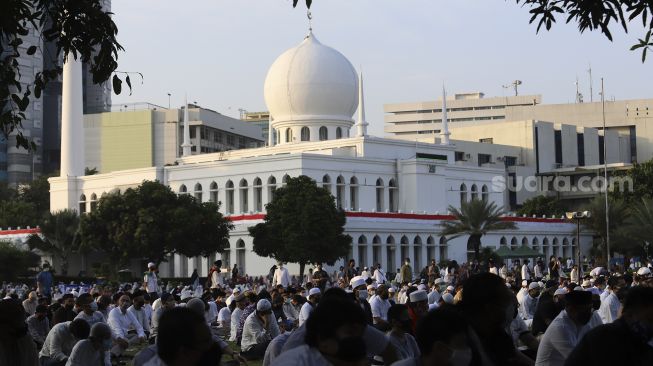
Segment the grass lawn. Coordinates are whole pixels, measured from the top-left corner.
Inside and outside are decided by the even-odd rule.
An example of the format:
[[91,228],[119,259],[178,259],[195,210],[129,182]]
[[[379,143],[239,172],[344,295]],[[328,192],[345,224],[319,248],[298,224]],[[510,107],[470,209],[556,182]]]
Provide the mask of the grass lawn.
[[[143,344],[132,347],[128,348],[120,359],[122,361],[124,360],[128,366],[133,366],[133,357],[141,350],[147,347],[149,344]],[[248,366],[262,366],[262,360],[257,361],[249,361]],[[228,342],[229,346],[234,350],[239,352],[241,348],[233,342]],[[226,355],[222,357],[222,364],[226,361],[232,361],[231,357]],[[114,363],[114,365],[118,365],[118,363]]]

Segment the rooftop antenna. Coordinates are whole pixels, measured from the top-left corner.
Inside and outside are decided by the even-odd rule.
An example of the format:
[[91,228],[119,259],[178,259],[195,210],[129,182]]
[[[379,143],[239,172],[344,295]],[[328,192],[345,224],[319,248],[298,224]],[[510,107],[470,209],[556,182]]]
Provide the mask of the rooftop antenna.
[[606,248],[607,268],[610,269],[610,240],[609,227],[610,223],[609,216],[608,185],[608,175],[607,168],[608,170],[607,153],[607,141],[608,143],[607,134],[606,124],[605,109],[605,97],[604,82],[602,77],[601,79],[601,94],[602,112],[602,116],[604,140],[603,146],[604,168],[604,187],[605,209],[606,233]]
[[587,70],[589,74],[590,88],[590,102],[593,102],[593,82],[592,73],[591,62],[589,65],[589,69]]
[[518,86],[522,84],[522,81],[518,80],[516,80],[510,83],[511,84],[503,85],[504,90],[505,89],[514,88],[515,94],[515,96],[518,96]]
[[577,104],[579,103],[583,103],[583,96],[580,92],[579,87],[579,81],[577,76],[574,84],[576,85],[576,97],[575,99]]

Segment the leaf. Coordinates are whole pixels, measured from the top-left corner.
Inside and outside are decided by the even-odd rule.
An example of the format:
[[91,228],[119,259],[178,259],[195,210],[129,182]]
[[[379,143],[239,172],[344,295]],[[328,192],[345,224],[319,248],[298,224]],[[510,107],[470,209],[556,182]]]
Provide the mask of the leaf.
[[131,97],[132,93],[132,86],[131,84],[130,77],[131,76],[127,75],[125,81],[127,85],[129,88],[129,94]]
[[35,54],[35,53],[37,49],[37,47],[35,46],[30,46],[27,50],[27,55],[31,55]]
[[310,8],[312,4],[312,0],[306,0],[306,4],[307,8],[311,9]]
[[296,7],[298,2],[298,0],[293,0],[293,7]]
[[116,75],[114,75],[112,80],[113,88],[115,94],[118,95],[121,93],[122,83],[122,82],[118,76]]
[[646,59],[646,56],[648,48],[644,48],[642,55],[642,63],[644,63]]

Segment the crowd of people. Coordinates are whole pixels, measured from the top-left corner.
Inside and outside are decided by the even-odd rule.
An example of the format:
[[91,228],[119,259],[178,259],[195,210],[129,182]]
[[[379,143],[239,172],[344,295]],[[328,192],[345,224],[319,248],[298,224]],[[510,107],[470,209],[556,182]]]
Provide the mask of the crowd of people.
[[578,265],[552,256],[546,265],[543,260],[503,263],[473,261],[459,266],[454,260],[440,266],[433,261],[420,271],[413,271],[408,257],[393,275],[385,272],[380,265],[360,268],[353,259],[330,275],[317,262],[303,281],[296,281],[282,262],[271,268],[268,276],[244,281],[216,260],[205,281],[194,275],[187,284],[162,283],[154,263],[150,263],[142,281],[118,286],[85,285],[73,286],[56,285],[46,266],[31,285],[3,284],[0,311],[0,365],[101,365],[124,364],[127,349],[141,350],[131,360],[135,366],[246,364],[255,360],[265,365],[394,365],[405,366],[456,365],[653,365],[653,280],[651,262],[625,269],[594,267],[590,259]]

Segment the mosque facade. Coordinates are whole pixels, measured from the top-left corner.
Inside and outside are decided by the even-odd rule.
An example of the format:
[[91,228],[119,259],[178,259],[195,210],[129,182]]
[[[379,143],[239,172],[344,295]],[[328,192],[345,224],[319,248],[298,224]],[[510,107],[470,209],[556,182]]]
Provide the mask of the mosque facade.
[[[439,234],[441,221],[452,218],[447,214],[449,206],[460,207],[462,200],[483,199],[505,207],[507,194],[492,184],[495,179],[506,175],[505,169],[486,166],[460,165],[455,162],[455,142],[450,142],[445,127],[438,143],[418,142],[369,136],[365,117],[363,80],[346,57],[336,50],[320,43],[311,31],[299,45],[283,53],[269,69],[264,88],[265,100],[270,113],[269,147],[192,155],[185,135],[177,165],[117,171],[89,176],[83,176],[83,144],[76,144],[82,135],[81,110],[76,104],[81,102],[81,71],[76,61],[68,61],[64,70],[62,149],[62,175],[51,179],[51,211],[69,208],[88,213],[103,194],[138,186],[143,180],[157,180],[179,194],[190,194],[202,201],[221,202],[220,210],[233,221],[235,228],[231,233],[230,248],[209,258],[188,258],[176,254],[159,268],[164,277],[186,277],[196,268],[201,276],[206,274],[210,265],[217,258],[230,267],[235,263],[248,275],[266,275],[275,260],[255,255],[247,229],[265,218],[265,206],[273,197],[275,189],[282,186],[289,177],[307,175],[331,192],[337,205],[347,213],[345,232],[352,237],[352,250],[347,259],[352,258],[362,267],[379,263],[389,272],[393,272],[407,256],[417,272],[432,260],[451,259],[466,263],[468,255],[467,236],[449,240]],[[533,248],[547,258],[551,255],[571,257],[578,246],[574,224],[558,218],[510,217],[505,218],[516,223],[518,229],[491,233],[482,238],[483,246],[516,248],[523,245]],[[584,232],[580,237],[580,248],[585,253],[591,245],[592,236]],[[290,264],[291,273],[299,268]]]

